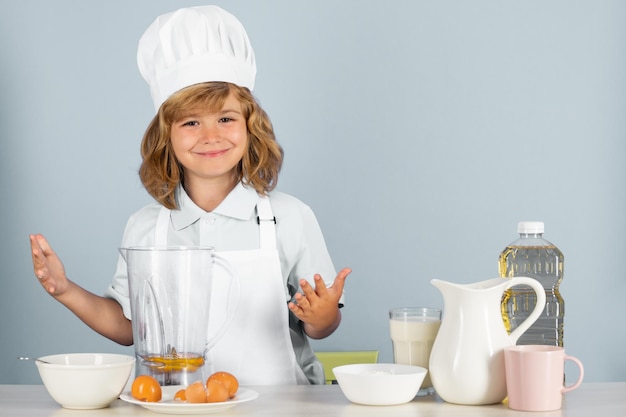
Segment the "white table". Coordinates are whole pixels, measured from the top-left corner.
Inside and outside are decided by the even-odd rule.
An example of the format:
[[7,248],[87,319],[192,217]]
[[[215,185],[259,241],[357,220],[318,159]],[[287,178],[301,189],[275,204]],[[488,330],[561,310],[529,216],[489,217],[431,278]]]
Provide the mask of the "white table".
[[[247,387],[259,392],[259,397],[252,401],[240,404],[231,409],[207,416],[279,416],[364,417],[372,416],[391,417],[397,416],[476,417],[490,416],[545,417],[575,417],[622,417],[626,416],[626,381],[613,383],[584,383],[578,389],[566,394],[563,409],[552,412],[520,412],[508,409],[506,405],[500,404],[488,406],[463,406],[446,403],[436,396],[418,397],[409,403],[396,406],[363,406],[350,403],[336,385],[308,386],[263,386]],[[81,411],[63,409],[50,398],[43,385],[0,385],[0,417],[40,417],[44,416],[67,417],[149,416],[156,417],[168,415],[151,412],[135,405],[116,400],[108,409]]]

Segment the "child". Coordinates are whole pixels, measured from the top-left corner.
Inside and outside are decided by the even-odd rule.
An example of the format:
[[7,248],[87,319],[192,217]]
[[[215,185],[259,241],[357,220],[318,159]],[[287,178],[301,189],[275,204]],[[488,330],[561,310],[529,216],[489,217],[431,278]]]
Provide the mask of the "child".
[[[265,384],[324,383],[323,371],[310,346],[307,337],[318,339],[330,335],[341,322],[340,306],[345,279],[350,272],[347,268],[340,271],[331,285],[321,279],[336,275],[320,229],[311,208],[291,196],[274,191],[284,152],[275,140],[271,122],[252,94],[256,72],[254,54],[244,28],[235,17],[215,6],[202,6],[178,10],[159,17],[145,32],[139,44],[138,62],[141,73],[149,85],[157,113],[145,133],[141,147],[143,161],[139,173],[145,188],[157,201],[134,214],[127,223],[121,246],[213,246],[236,267],[241,285],[238,314],[248,317],[243,325],[236,320],[211,352],[217,369],[223,361],[236,369],[228,369],[245,385]],[[126,261],[120,257],[114,278],[104,297],[91,294],[67,278],[62,263],[42,235],[31,235],[31,242],[34,271],[44,288],[94,330],[123,345],[133,344]],[[273,320],[264,320],[253,313],[260,307],[272,316]],[[259,250],[260,241],[275,242],[271,250]]]

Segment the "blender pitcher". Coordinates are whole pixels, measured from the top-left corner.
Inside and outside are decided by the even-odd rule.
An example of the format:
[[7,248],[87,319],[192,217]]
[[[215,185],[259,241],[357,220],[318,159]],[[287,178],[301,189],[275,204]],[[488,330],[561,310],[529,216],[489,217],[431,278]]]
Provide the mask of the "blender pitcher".
[[[206,354],[225,332],[234,316],[239,295],[239,282],[229,263],[218,255],[212,247],[130,247],[119,249],[127,263],[134,346],[136,358],[136,375],[146,374],[155,377],[161,385],[188,385],[197,380],[206,380]],[[221,299],[226,298],[227,303],[221,303],[226,311],[211,312],[211,293],[218,287],[226,290],[227,294],[217,294]],[[213,314],[220,319],[221,323],[211,321]]]

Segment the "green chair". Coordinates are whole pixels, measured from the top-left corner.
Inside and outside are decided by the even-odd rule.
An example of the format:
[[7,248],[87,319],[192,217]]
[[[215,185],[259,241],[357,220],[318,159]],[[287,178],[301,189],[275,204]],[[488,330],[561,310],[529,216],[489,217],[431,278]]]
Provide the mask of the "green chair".
[[377,363],[379,351],[337,351],[335,352],[316,352],[316,356],[323,366],[325,376],[326,384],[337,384],[333,370],[334,367],[342,365],[361,363]]

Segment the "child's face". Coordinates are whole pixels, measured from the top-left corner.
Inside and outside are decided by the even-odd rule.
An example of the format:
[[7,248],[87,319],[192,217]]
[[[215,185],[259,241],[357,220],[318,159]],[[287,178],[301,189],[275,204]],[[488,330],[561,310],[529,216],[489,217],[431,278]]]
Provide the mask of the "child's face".
[[214,114],[208,111],[198,110],[192,111],[183,118],[173,123],[171,129],[171,141],[173,150],[178,160],[183,167],[186,185],[191,180],[194,184],[198,181],[234,181],[237,177],[236,168],[247,149],[247,124],[243,114],[240,102],[231,94],[226,100],[222,109]]

